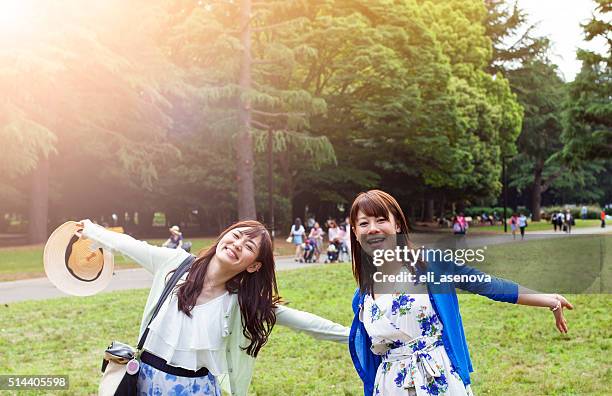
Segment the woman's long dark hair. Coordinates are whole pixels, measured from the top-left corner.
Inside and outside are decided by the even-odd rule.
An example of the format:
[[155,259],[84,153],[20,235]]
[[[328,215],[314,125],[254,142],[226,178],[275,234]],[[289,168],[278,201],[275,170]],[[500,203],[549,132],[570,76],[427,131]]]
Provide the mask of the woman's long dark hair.
[[[382,217],[389,220],[389,212],[393,215],[395,221],[399,228],[397,244],[401,246],[413,247],[408,235],[409,229],[408,223],[400,206],[396,200],[389,194],[380,190],[368,190],[370,191],[360,193],[353,202],[351,207],[349,216],[351,229],[350,233],[352,256],[352,267],[354,276],[362,293],[373,293],[373,275],[378,270],[372,261],[371,257],[363,252],[362,248],[353,231],[357,224],[357,218],[360,210],[367,216],[378,217]],[[425,263],[419,260],[416,265],[424,269]]]
[[202,290],[209,263],[215,253],[220,240],[230,231],[237,228],[247,228],[245,233],[249,238],[262,237],[256,262],[261,262],[261,268],[257,271],[251,273],[245,270],[226,282],[226,288],[228,292],[237,294],[240,308],[244,335],[251,342],[245,349],[250,356],[256,357],[260,349],[267,341],[270,333],[276,322],[275,308],[280,301],[275,274],[275,266],[271,238],[264,225],[256,221],[241,221],[230,226],[221,233],[214,244],[197,257],[188,273],[186,280],[177,287],[178,309],[191,318],[191,312]]

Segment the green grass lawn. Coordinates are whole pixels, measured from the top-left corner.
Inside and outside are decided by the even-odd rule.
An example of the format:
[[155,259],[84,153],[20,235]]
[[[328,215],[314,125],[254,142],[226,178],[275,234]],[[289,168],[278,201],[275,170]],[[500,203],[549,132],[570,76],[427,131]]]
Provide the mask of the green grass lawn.
[[[538,222],[528,222],[527,231],[554,231],[553,225],[548,221],[543,220]],[[490,226],[492,225],[484,226],[479,226],[475,225],[470,228],[469,232],[499,232],[503,233],[504,228],[502,223],[501,225]],[[601,223],[601,220],[591,219],[584,220],[580,219],[575,219],[575,223],[576,223],[574,227],[578,228],[593,227],[599,227]],[[508,220],[508,232],[510,232],[510,225]]]
[[[609,356],[612,350],[612,295],[567,295],[577,309],[567,312],[570,333],[562,336],[555,329],[552,315],[547,309],[523,307],[494,302],[480,296],[459,295],[462,315],[475,371],[472,376],[473,388],[477,395],[607,395],[612,384],[612,366]],[[87,395],[96,393],[102,352],[110,341],[118,340],[135,344],[142,311],[147,294],[147,290],[134,290],[81,298],[73,297],[0,306],[0,374],[65,374],[70,376],[70,389],[65,395]],[[257,361],[251,389],[255,395],[361,395],[361,383],[352,366],[346,345],[318,341],[278,325]],[[280,291],[291,307],[309,311],[346,325],[352,321],[350,303],[354,288],[349,264],[339,264],[282,272],[278,274]]]
[[537,291],[553,293],[582,293],[586,291],[593,293],[612,293],[612,234],[601,234],[597,235],[584,235],[560,236],[556,238],[538,239],[533,235],[523,241],[517,240],[510,243],[488,246],[484,254],[485,258],[484,263],[471,265],[487,273],[513,280],[520,284]]
[[[0,282],[22,279],[41,277],[45,276],[43,264],[42,260],[44,245],[31,245],[29,246],[0,248]],[[294,247],[281,238],[275,239],[275,255],[292,255],[294,252]],[[193,243],[192,252],[195,253],[209,246],[214,242],[215,238],[195,238],[188,240]],[[121,255],[115,255],[115,264],[117,268],[128,268],[137,267],[139,266]],[[147,241],[152,244],[159,246],[165,242],[165,239],[152,239]]]

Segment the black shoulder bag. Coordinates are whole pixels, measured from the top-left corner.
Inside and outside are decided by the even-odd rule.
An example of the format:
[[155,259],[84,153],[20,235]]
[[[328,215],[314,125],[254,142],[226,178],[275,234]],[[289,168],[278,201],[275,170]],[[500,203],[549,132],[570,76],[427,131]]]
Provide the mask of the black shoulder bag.
[[99,395],[134,396],[138,394],[137,389],[137,383],[140,366],[140,358],[146,338],[148,334],[150,325],[158,313],[161,307],[172,291],[182,276],[188,271],[195,260],[195,256],[191,255],[181,263],[167,283],[159,299],[147,326],[141,337],[135,350],[130,346],[114,340],[105,351],[102,366],[103,376],[99,388]]

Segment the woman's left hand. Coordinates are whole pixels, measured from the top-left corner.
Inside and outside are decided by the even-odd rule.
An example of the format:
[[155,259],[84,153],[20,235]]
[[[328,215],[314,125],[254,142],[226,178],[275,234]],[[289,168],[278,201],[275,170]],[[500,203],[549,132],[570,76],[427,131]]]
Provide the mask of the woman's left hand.
[[555,305],[550,307],[550,308],[554,315],[557,329],[562,333],[568,333],[568,328],[567,321],[564,316],[563,311],[564,308],[573,309],[573,305],[566,299],[562,296],[558,294],[554,294],[550,297],[555,301],[556,301]]

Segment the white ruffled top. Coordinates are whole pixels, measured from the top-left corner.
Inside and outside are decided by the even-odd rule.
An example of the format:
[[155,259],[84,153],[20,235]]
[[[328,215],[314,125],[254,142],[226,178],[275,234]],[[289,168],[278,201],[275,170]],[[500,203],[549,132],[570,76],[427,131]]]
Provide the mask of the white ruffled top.
[[227,373],[226,360],[226,343],[227,337],[230,333],[228,317],[236,295],[225,293],[203,304],[195,306],[191,312],[192,318],[179,311],[177,298],[174,293],[161,308],[158,314],[149,327],[149,332],[143,348],[156,356],[163,358],[169,365],[196,371],[204,366],[215,376]]

